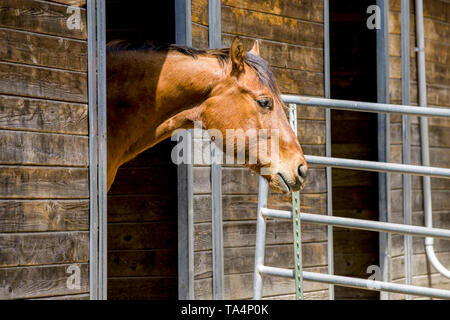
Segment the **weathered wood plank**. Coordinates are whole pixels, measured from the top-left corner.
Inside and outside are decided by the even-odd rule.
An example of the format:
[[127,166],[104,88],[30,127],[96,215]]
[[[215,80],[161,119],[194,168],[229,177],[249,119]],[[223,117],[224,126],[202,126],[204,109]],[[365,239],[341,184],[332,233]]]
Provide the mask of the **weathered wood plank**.
[[[225,275],[225,299],[237,299],[239,300],[252,298],[253,294],[253,272],[247,273]],[[295,283],[293,279],[266,276],[268,277],[264,277],[263,288],[264,297],[270,296],[291,294],[295,294]],[[212,279],[199,279],[194,282],[195,299],[203,300],[206,299],[212,299]],[[315,282],[304,281],[304,292],[311,292],[328,289],[328,285]],[[326,267],[316,267],[312,268],[305,268],[306,271],[326,273],[327,271]]]
[[324,81],[323,77],[323,73],[315,73],[307,71],[299,70],[288,69],[273,67],[272,70],[274,74],[281,91],[287,94],[291,94],[324,97],[324,89],[323,85]]
[[222,6],[222,32],[232,34],[240,34],[252,37],[259,37],[270,40],[319,48],[323,46],[323,26],[320,24],[307,22],[300,20],[277,15],[237,8],[226,6]]
[[66,263],[77,262],[87,262],[89,258],[89,232],[85,231],[71,231],[69,232],[24,233],[5,233],[0,235],[0,267],[25,266],[44,264]]
[[7,200],[0,200],[0,233],[11,232],[28,232],[51,231],[64,231],[85,230],[89,230],[89,202],[85,200]]
[[67,5],[73,6],[82,7],[86,5],[86,0],[50,0],[50,1]]
[[193,22],[192,25],[192,43],[193,47],[200,49],[208,49],[209,47],[208,32],[208,27],[203,26]]
[[87,39],[86,16],[86,9],[80,9],[80,28],[69,29],[67,25],[68,18],[74,13],[66,11],[68,7],[49,2],[20,0],[1,0],[0,5],[0,26],[28,31],[72,38],[83,39]]
[[[413,268],[412,272],[413,276],[426,275],[439,272],[433,268],[428,259],[425,253],[419,254],[413,254]],[[394,280],[404,278],[404,256],[398,256],[392,258],[392,279]],[[450,261],[450,252],[439,252],[439,260],[444,266],[449,265]]]
[[[258,194],[258,184],[259,176],[246,168],[242,167],[224,167],[222,174],[222,190],[224,195],[233,194]],[[321,193],[326,192],[326,188],[325,169],[319,168],[310,168],[308,172],[308,179],[305,187],[303,191],[305,193]],[[208,167],[196,167],[194,170],[194,194],[211,193],[210,180],[210,173]]]
[[108,278],[108,300],[159,300],[176,299],[178,286],[176,277],[170,278],[148,277],[144,278],[141,277],[137,278]]
[[[260,40],[260,55],[268,62],[270,66],[275,67],[323,73],[323,50],[320,48],[313,48],[266,40]],[[235,35],[227,34],[223,34],[222,39],[224,47],[230,47]],[[240,37],[245,47],[249,51],[255,40],[255,39],[247,37]]]
[[[89,264],[85,263],[77,263],[75,264],[70,264],[47,266],[25,267],[0,268],[0,279],[2,279],[2,286],[0,286],[0,299],[17,299],[43,297],[49,297],[59,295],[63,295],[84,293],[89,291]],[[68,267],[74,265],[80,267],[80,288],[69,289],[67,285],[68,278],[72,275],[73,271],[68,273]]]
[[27,64],[48,67],[85,72],[87,71],[87,43],[82,41],[53,37],[35,34],[31,35],[27,32],[18,31],[7,29],[0,29],[0,60]]
[[[450,280],[441,276],[440,274],[432,274],[430,275],[425,275],[417,276],[413,277],[413,285],[419,286],[426,287],[438,288],[448,290],[450,289]],[[399,300],[406,299],[405,295],[394,293],[390,296],[394,299]],[[405,279],[398,279],[392,282],[399,283],[405,283]],[[416,299],[419,297],[413,297]]]
[[176,248],[177,238],[177,228],[175,227],[173,222],[152,222],[150,223],[143,223],[109,224],[108,227],[108,248],[112,250],[136,250],[153,249]]
[[139,250],[131,251],[108,251],[108,277],[135,277],[158,276],[171,276],[173,277],[177,275],[177,254],[176,250],[167,249],[157,250],[147,250],[143,251]]
[[[250,195],[226,195],[222,197],[223,205],[223,221],[253,220],[256,218],[257,202],[257,195]],[[301,212],[305,212],[319,214],[324,214],[326,211],[326,194],[308,194],[300,193]],[[211,199],[210,195],[194,195],[194,223],[207,222],[211,222]],[[286,196],[281,194],[271,194],[268,199],[268,207],[281,210],[291,210],[291,201],[290,196]]]
[[323,3],[320,1],[309,0],[291,1],[276,0],[262,1],[251,1],[247,0],[243,1],[239,0],[223,0],[223,5],[269,13],[279,15],[285,17],[290,17],[308,21],[323,22]]
[[71,134],[77,134],[88,135],[88,109],[87,105],[81,104],[74,104],[44,100],[31,99],[25,98],[0,95],[0,129],[11,129]]
[[[256,221],[238,221],[236,222],[224,222],[223,227],[223,244],[224,248],[233,247],[254,246],[256,239]],[[293,240],[292,231],[292,222],[281,220],[269,220],[267,224],[266,245],[270,245],[291,244]],[[211,250],[211,223],[194,224],[194,251]],[[304,223],[302,226],[302,242],[311,242],[326,241],[326,226]]]
[[87,137],[55,134],[34,133],[6,131],[0,130],[0,164],[41,165],[81,166],[87,167],[89,163],[89,141]]
[[2,62],[0,65],[0,94],[8,94],[66,101],[87,103],[87,78],[86,74],[74,72],[57,70],[51,69],[6,63]]
[[63,168],[29,167],[16,167],[0,166],[0,198],[87,198],[89,194],[88,170],[83,168]]
[[[236,274],[253,272],[254,268],[254,256],[255,252],[253,247],[241,247],[237,248],[225,248],[224,253],[224,274]],[[294,269],[294,263],[293,244],[287,245],[276,245],[266,246],[265,265],[276,267],[287,268]],[[326,242],[312,243],[305,243],[302,248],[303,254],[303,267],[313,267],[327,264],[327,246]],[[212,276],[212,255],[210,251],[195,252],[194,259],[194,272],[196,280]]]

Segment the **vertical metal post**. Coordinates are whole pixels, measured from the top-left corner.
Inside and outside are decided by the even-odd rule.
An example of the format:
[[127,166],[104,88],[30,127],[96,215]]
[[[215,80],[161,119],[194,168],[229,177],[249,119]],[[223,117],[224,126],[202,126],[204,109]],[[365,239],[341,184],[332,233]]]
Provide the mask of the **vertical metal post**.
[[[377,0],[377,4],[381,11],[381,28],[376,30],[377,52],[377,103],[389,103],[389,26],[388,22],[389,6],[389,0]],[[378,136],[378,161],[383,162],[389,162],[390,158],[390,114],[377,114]],[[378,180],[379,214],[379,221],[386,222],[390,222],[390,175],[387,173],[378,173]],[[379,260],[382,276],[382,281],[391,282],[391,234],[379,232]],[[382,291],[380,294],[380,300],[390,300],[392,293]]]
[[[402,72],[402,105],[410,105],[410,4],[409,0],[401,0],[401,44]],[[402,115],[402,162],[405,164],[410,164],[411,160],[411,155],[410,146],[411,142],[410,123],[410,117],[407,115]],[[412,224],[411,193],[411,175],[403,175],[403,204],[404,224]],[[411,236],[404,235],[405,255],[405,276],[406,284],[412,284],[412,240]],[[409,295],[405,298],[412,299]]]
[[256,233],[255,254],[254,282],[253,293],[253,300],[261,300],[263,291],[263,280],[262,275],[260,272],[260,267],[264,265],[265,249],[266,226],[266,222],[264,217],[261,212],[261,209],[267,207],[268,190],[269,190],[268,182],[262,177],[260,177],[259,180],[258,204],[257,211]]
[[[329,0],[324,0],[324,84],[325,98],[331,98],[330,91],[330,33]],[[334,255],[333,226],[327,226],[327,250],[328,272],[330,275],[334,275]],[[332,167],[326,167],[327,198],[327,215],[331,216],[333,215],[332,202]],[[331,157],[331,110],[327,107],[325,111],[326,131],[326,157]],[[334,301],[334,284],[329,284],[329,299]]]
[[[213,271],[213,298],[216,300],[224,300],[224,279],[223,236],[222,213],[222,176],[221,174],[222,170],[221,161],[222,153],[213,142],[210,143],[211,157],[211,188],[212,210],[212,239]],[[211,49],[222,48],[221,27],[221,0],[209,0],[208,4],[209,18],[209,46]]]
[[[296,298],[299,300],[303,299],[303,285],[302,262],[302,255],[301,232],[300,207],[300,196],[299,192],[292,192],[292,215],[293,223],[294,245],[294,253],[295,257],[294,261],[295,265],[294,270],[295,270]],[[297,137],[297,104],[289,104],[289,121],[292,129]]]
[[102,300],[107,300],[107,188],[107,148],[106,139],[107,135],[106,94],[106,43],[105,0],[97,0],[97,69],[98,79],[97,83],[98,89],[98,138],[99,156],[98,161],[99,165],[98,172],[98,194],[99,200],[98,204],[99,210],[99,254],[98,258],[99,266],[98,270],[99,278],[98,298]]
[[191,13],[191,0],[175,0],[175,39],[176,43],[181,45],[192,46],[192,36]]
[[[192,133],[188,129],[183,137],[187,149],[186,151],[190,158],[187,163],[178,165],[177,171],[178,179],[178,298],[181,300],[190,300],[194,299],[194,258],[193,253],[194,249],[193,242],[193,180]],[[191,18],[191,0],[175,0],[175,24],[176,44],[192,46]]]
[[87,0],[87,7],[88,51],[88,85],[89,125],[89,174],[90,218],[90,245],[89,270],[90,300],[98,300],[98,208],[98,160],[97,127],[97,72],[96,61],[97,57],[96,52],[96,7],[95,0]]

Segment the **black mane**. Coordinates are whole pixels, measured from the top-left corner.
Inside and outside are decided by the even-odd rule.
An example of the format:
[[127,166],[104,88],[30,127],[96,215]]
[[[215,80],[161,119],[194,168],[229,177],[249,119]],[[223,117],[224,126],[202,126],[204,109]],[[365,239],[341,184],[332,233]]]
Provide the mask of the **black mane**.
[[[137,41],[115,40],[107,43],[107,53],[125,51],[144,51],[148,50],[165,52],[174,51],[191,57],[195,59],[199,56],[209,55],[215,57],[224,66],[230,59],[230,48],[214,49],[204,50],[196,49],[191,47],[171,44],[156,44],[150,41]],[[245,61],[247,65],[255,71],[260,81],[274,93],[275,97],[279,98],[280,92],[274,76],[267,62],[259,56],[246,52],[245,55]]]

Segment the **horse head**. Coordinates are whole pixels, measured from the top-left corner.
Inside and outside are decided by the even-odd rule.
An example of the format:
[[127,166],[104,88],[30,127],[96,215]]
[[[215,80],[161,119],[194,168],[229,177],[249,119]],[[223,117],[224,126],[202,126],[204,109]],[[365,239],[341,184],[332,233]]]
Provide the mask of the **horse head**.
[[245,153],[245,165],[266,179],[272,189],[286,193],[301,190],[305,182],[308,168],[302,149],[296,136],[290,126],[285,111],[286,107],[282,102],[276,81],[267,63],[259,54],[259,45],[256,41],[251,51],[246,52],[240,39],[236,36],[229,50],[229,59],[224,63],[223,76],[212,89],[208,97],[201,106],[201,119],[203,128],[211,131],[215,143],[222,148],[228,158],[231,154],[235,159]]

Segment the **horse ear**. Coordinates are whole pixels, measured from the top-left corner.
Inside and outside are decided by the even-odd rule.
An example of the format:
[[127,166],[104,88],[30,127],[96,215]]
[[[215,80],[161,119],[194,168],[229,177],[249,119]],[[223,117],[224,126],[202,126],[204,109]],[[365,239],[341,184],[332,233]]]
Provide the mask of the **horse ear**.
[[252,48],[249,52],[255,55],[259,56],[260,54],[259,45],[259,41],[257,40],[256,39]]
[[232,64],[232,68],[231,75],[237,76],[244,72],[244,71],[245,49],[239,37],[235,37],[232,43],[230,51],[230,56]]

